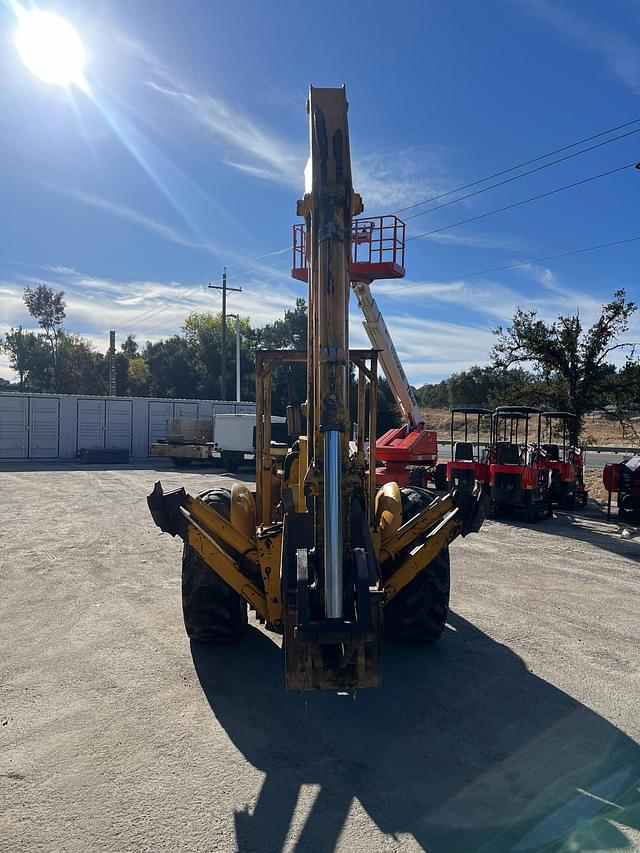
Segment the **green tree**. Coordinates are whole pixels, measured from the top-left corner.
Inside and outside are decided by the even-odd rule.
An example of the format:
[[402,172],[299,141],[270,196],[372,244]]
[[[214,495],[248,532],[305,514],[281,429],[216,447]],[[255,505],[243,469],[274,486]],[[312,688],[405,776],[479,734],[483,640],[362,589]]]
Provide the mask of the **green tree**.
[[0,348],[8,354],[11,367],[19,374],[19,390],[44,391],[49,390],[50,384],[50,355],[48,345],[43,336],[29,331],[24,331],[20,326],[17,330],[13,328],[5,335],[4,339],[0,338]]
[[24,389],[24,381],[30,369],[30,353],[33,348],[33,340],[36,336],[31,332],[24,332],[21,325],[16,329],[12,328],[2,339],[0,336],[0,349],[9,356],[9,363],[18,375],[19,387],[22,392]]
[[151,377],[149,366],[146,360],[141,357],[129,359],[127,367],[126,394],[130,396],[148,396]]
[[617,290],[611,301],[603,306],[600,317],[590,328],[584,329],[579,313],[558,317],[555,322],[547,323],[537,317],[537,311],[517,311],[508,329],[498,327],[494,330],[497,340],[492,353],[495,366],[501,370],[518,363],[531,363],[539,373],[543,381],[560,380],[566,388],[566,406],[577,415],[576,434],[572,438],[577,440],[584,414],[607,393],[610,381],[606,360],[613,351],[633,345],[620,339],[628,330],[628,323],[637,306],[634,302],[628,301],[624,290]]
[[50,387],[43,390],[50,390],[59,391],[60,379],[59,349],[62,324],[65,318],[65,304],[63,291],[54,292],[52,288],[42,284],[32,288],[27,286],[24,290],[23,299],[31,315],[35,318],[42,329],[50,350],[50,370],[51,378]]
[[72,394],[108,394],[108,360],[100,353],[96,351],[90,342],[78,335],[61,330],[58,334],[57,348],[58,352],[58,371],[59,375],[57,391],[61,393]]
[[305,300],[297,297],[295,308],[286,310],[283,319],[279,319],[256,330],[256,347],[263,349],[298,349],[307,350],[307,305]]
[[640,361],[634,357],[636,352],[632,351],[628,356],[623,367],[612,376],[611,393],[608,402],[616,407],[616,415],[623,429],[623,435],[629,434],[638,439],[639,433],[632,417],[640,411]]
[[421,407],[435,409],[447,408],[449,405],[449,393],[447,380],[442,380],[437,383],[426,383],[416,390],[416,398]]
[[120,346],[121,352],[127,356],[127,358],[134,358],[139,357],[140,353],[138,344],[136,340],[135,335],[129,334],[125,340]]
[[390,429],[401,425],[400,412],[392,393],[390,386],[385,378],[379,376],[377,387],[377,403],[376,424],[378,437]]
[[[183,334],[193,353],[194,366],[198,375],[198,392],[200,396],[219,398],[221,393],[220,383],[222,346],[222,313],[213,314],[209,312],[193,312],[187,319],[183,327]],[[255,344],[255,333],[251,328],[248,317],[240,318],[241,382],[241,396],[245,399],[255,399],[255,365],[253,351]],[[225,384],[225,399],[235,399],[236,379],[236,318],[227,318],[227,342]]]
[[[294,309],[286,310],[283,318],[266,325],[254,332],[255,349],[286,349],[307,350],[307,305],[304,299],[298,298]],[[289,366],[274,369],[272,384],[272,407],[274,414],[281,415],[285,413],[288,402],[288,390],[287,377]],[[304,400],[306,396],[306,368],[305,364],[298,363],[290,366],[298,401]]]
[[199,377],[194,365],[193,352],[186,339],[178,335],[174,335],[170,338],[153,343],[147,342],[144,352],[144,358],[148,365],[150,375],[149,390],[149,396],[188,398],[198,397]]

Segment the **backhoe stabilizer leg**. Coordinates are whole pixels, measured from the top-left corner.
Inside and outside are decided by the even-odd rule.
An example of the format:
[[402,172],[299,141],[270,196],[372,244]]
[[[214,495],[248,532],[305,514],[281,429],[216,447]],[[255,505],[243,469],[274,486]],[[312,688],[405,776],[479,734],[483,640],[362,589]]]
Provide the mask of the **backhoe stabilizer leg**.
[[485,493],[480,485],[476,485],[472,492],[457,489],[453,492],[452,497],[454,504],[458,507],[460,518],[462,523],[460,534],[463,538],[470,533],[478,532],[487,516],[491,502],[489,496]]
[[442,550],[448,546],[461,533],[462,521],[457,508],[444,519],[429,533],[418,547],[413,549],[406,559],[384,583],[384,605],[388,603],[421,572],[429,570],[429,566]]
[[174,536],[179,535],[184,540],[187,536],[187,525],[181,510],[187,504],[189,497],[183,487],[165,493],[160,481],[156,481],[152,492],[147,496],[147,501],[150,512],[155,523],[162,531]]
[[[470,533],[479,531],[486,516],[490,501],[478,485],[472,493],[456,490],[452,496],[454,509],[449,511],[409,554],[404,561],[387,579],[384,584],[385,604],[391,600],[421,572],[426,571],[441,551],[459,536],[465,536]],[[426,515],[435,503],[422,512]],[[448,504],[442,503],[443,509]]]

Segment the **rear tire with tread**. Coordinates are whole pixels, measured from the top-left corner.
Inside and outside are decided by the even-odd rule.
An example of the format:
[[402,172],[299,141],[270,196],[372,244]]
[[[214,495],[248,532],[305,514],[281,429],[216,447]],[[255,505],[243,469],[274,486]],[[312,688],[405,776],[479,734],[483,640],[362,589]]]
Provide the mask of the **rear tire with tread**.
[[[203,561],[199,554],[185,542],[182,561],[182,596],[183,614],[186,631],[190,640],[202,643],[231,643],[240,641],[245,635],[248,628],[247,613],[247,603],[238,593],[231,589],[221,577]],[[206,503],[222,515],[226,520],[230,519],[231,496],[228,489],[217,488],[204,493],[200,496]]]
[[[450,569],[449,552],[448,547],[440,552],[437,557],[389,602],[383,610],[385,635],[391,640],[406,644],[426,644],[439,639],[445,627],[448,613],[450,586]],[[428,506],[433,499],[433,495],[424,489],[402,488],[403,521],[409,520]]]
[[425,468],[419,467],[414,467],[409,469],[409,473],[408,477],[410,486],[413,488],[423,488],[428,478],[428,476]]
[[434,484],[437,490],[444,491],[448,490],[447,471],[447,467],[445,463],[436,464],[434,475]]
[[186,468],[191,466],[192,462],[192,458],[182,457],[170,457],[175,467],[180,468]]

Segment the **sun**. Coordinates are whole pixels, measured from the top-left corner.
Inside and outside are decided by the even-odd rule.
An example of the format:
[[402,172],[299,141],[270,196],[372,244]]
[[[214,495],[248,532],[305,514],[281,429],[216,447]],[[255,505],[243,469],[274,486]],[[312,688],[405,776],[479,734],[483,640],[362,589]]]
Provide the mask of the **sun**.
[[18,24],[15,36],[15,44],[22,60],[26,66],[33,74],[47,83],[65,86],[74,85],[86,91],[87,85],[84,73],[86,55],[80,36],[72,24],[55,13],[39,11],[28,12],[20,9],[18,16]]

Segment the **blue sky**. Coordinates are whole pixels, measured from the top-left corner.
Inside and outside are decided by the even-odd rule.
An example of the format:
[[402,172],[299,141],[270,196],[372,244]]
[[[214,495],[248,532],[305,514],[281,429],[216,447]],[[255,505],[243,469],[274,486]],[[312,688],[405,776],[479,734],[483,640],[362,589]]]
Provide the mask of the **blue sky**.
[[[219,310],[219,293],[205,288],[227,264],[231,284],[244,290],[229,297],[229,310],[249,315],[256,326],[280,316],[306,289],[289,277],[289,242],[307,154],[306,93],[309,85],[347,85],[355,189],[363,195],[367,213],[391,212],[611,127],[640,118],[640,1],[556,2],[552,0],[370,3],[216,2],[69,2],[38,5],[67,18],[79,31],[86,49],[89,93],[42,83],[23,64],[14,46],[15,7],[0,4],[0,177],[3,203],[0,236],[0,334],[16,324],[32,325],[20,298],[24,285],[43,282],[66,291],[67,325],[106,349],[109,328],[121,339],[133,332],[141,342],[176,333],[190,310]],[[631,168],[559,194],[408,243],[406,281],[374,284],[374,290],[411,380],[418,385],[487,360],[494,325],[507,321],[517,306],[537,308],[546,319],[579,308],[587,322],[619,286],[637,297],[640,242],[479,276],[467,273],[640,235],[640,172]],[[640,132],[501,187],[409,221],[411,236],[640,160]],[[352,299],[352,344],[367,344]],[[10,376],[6,358],[0,355],[0,376]]]

